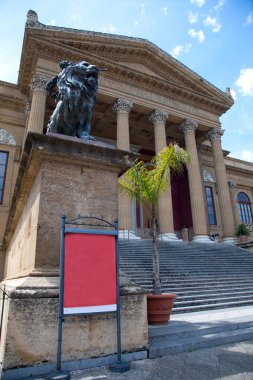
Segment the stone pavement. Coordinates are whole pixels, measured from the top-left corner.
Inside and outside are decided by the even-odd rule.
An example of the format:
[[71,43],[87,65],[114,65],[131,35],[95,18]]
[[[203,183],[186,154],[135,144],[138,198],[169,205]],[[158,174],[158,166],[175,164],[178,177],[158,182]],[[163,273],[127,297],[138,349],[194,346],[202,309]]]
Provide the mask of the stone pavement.
[[149,359],[132,362],[130,371],[123,374],[118,374],[110,372],[107,367],[103,367],[80,371],[71,372],[71,380],[107,380],[111,379],[134,380],[223,380],[253,380],[253,341],[247,341],[223,346],[197,350],[197,351],[166,356],[154,359]]

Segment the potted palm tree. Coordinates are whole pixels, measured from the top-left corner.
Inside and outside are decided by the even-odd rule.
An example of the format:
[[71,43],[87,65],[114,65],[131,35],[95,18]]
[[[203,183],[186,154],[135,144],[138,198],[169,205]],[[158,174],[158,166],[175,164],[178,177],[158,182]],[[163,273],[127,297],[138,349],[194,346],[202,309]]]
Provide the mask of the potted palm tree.
[[243,222],[237,225],[237,226],[235,235],[238,237],[240,242],[246,242],[250,233],[248,226]]
[[[157,324],[157,323],[165,323],[169,320],[170,312],[173,306],[176,295],[172,294],[162,294],[159,266],[158,241],[157,207],[159,194],[167,190],[170,183],[169,184],[170,173],[181,173],[183,169],[184,164],[188,163],[189,159],[187,152],[176,144],[170,144],[156,155],[148,165],[141,161],[135,161],[132,167],[124,174],[123,178],[119,179],[119,189],[126,194],[132,199],[135,198],[139,202],[148,202],[151,207],[151,223],[152,243],[153,265],[153,289],[152,294],[147,294],[148,314],[149,323]],[[159,316],[154,316],[154,310],[149,310],[156,308]],[[155,305],[158,301],[159,305]]]

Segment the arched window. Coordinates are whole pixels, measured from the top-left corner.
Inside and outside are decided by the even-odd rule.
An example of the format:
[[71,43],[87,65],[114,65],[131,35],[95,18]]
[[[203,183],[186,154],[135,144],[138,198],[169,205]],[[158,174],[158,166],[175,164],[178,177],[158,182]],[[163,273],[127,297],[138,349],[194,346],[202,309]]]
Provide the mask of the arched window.
[[243,222],[252,223],[252,213],[250,200],[248,196],[245,193],[241,192],[239,192],[237,197],[238,213],[239,211],[240,221]]

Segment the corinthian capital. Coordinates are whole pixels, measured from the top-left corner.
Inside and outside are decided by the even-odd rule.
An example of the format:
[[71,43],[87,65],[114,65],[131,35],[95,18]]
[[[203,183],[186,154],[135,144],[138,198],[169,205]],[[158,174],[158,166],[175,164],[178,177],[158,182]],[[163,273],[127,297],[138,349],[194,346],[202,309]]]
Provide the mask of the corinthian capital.
[[149,119],[153,124],[165,124],[168,117],[168,113],[160,110],[156,110],[150,114]]
[[220,128],[214,128],[212,129],[206,133],[206,134],[212,143],[212,141],[221,141],[221,136],[225,133],[223,132],[225,131]]
[[198,125],[199,124],[195,121],[190,119],[187,119],[183,122],[182,123],[179,128],[184,132],[187,133],[191,132],[192,134],[195,131]]
[[130,111],[133,105],[133,102],[127,99],[123,98],[118,98],[116,102],[115,102],[113,106],[113,110],[114,112],[123,111],[127,111],[125,112],[130,113]]
[[35,74],[32,79],[30,86],[31,87],[33,91],[41,91],[46,92],[46,85],[48,81],[48,79],[44,77],[37,74]]

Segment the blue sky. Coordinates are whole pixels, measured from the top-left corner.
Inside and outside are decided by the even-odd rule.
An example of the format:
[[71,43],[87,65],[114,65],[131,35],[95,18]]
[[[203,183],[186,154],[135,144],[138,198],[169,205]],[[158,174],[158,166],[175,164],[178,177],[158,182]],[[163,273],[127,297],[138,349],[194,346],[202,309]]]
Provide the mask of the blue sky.
[[230,151],[233,157],[253,162],[253,0],[109,0],[70,0],[66,1],[52,0],[0,0],[0,80],[16,83],[19,66],[26,15],[29,9],[35,10],[38,14],[40,22],[53,25],[146,38],[165,51],[169,53],[217,87],[224,91],[229,86],[236,103],[225,115],[221,117],[222,127],[225,131],[223,138],[223,148]]

